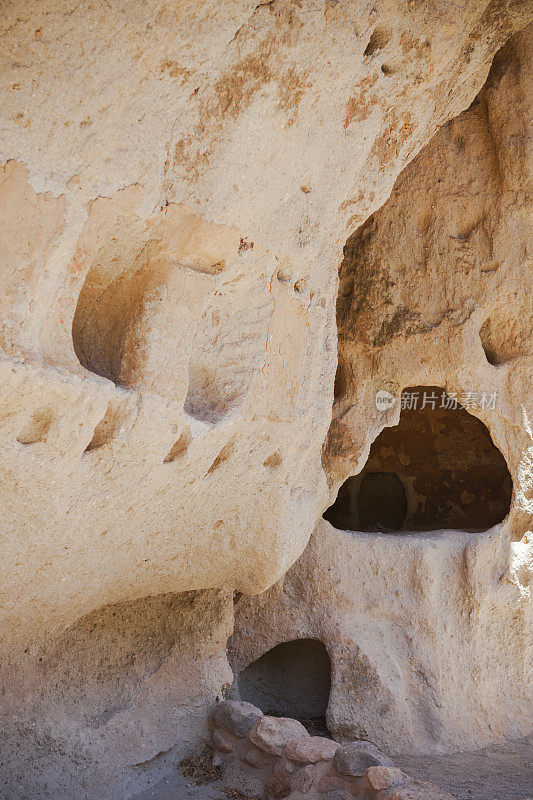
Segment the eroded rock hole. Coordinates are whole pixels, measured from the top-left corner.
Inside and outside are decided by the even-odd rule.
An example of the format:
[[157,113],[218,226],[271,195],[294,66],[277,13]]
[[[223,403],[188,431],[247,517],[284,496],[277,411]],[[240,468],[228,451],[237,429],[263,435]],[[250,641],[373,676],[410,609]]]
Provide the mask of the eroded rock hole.
[[19,433],[16,440],[21,444],[26,445],[31,445],[45,440],[53,420],[52,413],[47,409],[35,411]]
[[131,386],[134,382],[141,363],[154,309],[160,305],[166,290],[167,266],[152,257],[158,246],[158,240],[148,238],[145,222],[122,219],[120,223],[95,255],[80,292],[72,326],[73,347],[80,363],[89,371],[106,378],[118,385]]
[[336,501],[324,514],[324,518],[340,529],[392,532],[399,531],[428,531],[444,529],[485,530],[502,521],[509,511],[512,492],[512,481],[503,456],[494,444],[485,425],[438,387],[404,389],[402,396],[402,410],[398,426],[384,429],[372,445],[367,463],[360,474],[349,478],[340,488]]
[[91,439],[84,452],[88,453],[94,450],[101,448],[113,439],[119,431],[124,418],[124,414],[120,405],[120,401],[115,398],[109,401],[105,414],[95,428]]
[[488,362],[492,365],[497,365],[499,361],[492,339],[491,321],[488,318],[481,328],[479,334],[483,349]]
[[391,33],[387,29],[381,28],[376,28],[373,32],[367,45],[364,52],[364,57],[370,57],[386,46],[391,38]]
[[233,452],[235,448],[235,444],[234,440],[230,440],[221,450],[207,471],[206,475],[212,474],[219,466],[229,459]]
[[146,276],[138,269],[120,269],[121,265],[104,263],[91,268],[81,291],[73,321],[72,333],[75,352],[80,362],[87,370],[109,379],[116,384],[129,385],[129,377],[130,367],[128,353],[135,345],[134,340],[138,321],[142,313],[142,302],[145,288]]
[[263,465],[270,469],[275,469],[282,465],[283,459],[279,450],[273,453],[264,460]]
[[526,325],[531,326],[531,320],[525,315],[516,315],[510,318],[506,318],[501,315],[495,320],[488,318],[481,327],[479,333],[482,346],[487,360],[491,365],[496,366],[507,363],[518,357],[525,355],[527,351],[523,343],[528,340],[528,334],[525,330]]
[[390,65],[385,63],[381,65],[381,71],[384,75],[389,76],[393,75],[395,72],[395,68]]
[[331,684],[331,666],[329,656],[325,647],[320,641],[313,639],[300,639],[281,643],[274,647],[248,666],[240,673],[238,682],[241,699],[253,703],[269,715],[290,717],[298,719],[313,733],[327,734],[325,719]]
[[164,463],[170,463],[175,461],[185,454],[192,440],[192,436],[189,427],[185,427],[178,439],[173,445],[167,455],[164,459]]
[[[404,487],[400,479],[395,473],[379,472],[370,472],[363,476],[360,484],[358,496],[358,511],[360,526],[364,529],[375,527],[392,530],[399,530],[403,527],[407,512],[407,499]],[[382,502],[385,497],[387,502]]]
[[225,381],[220,371],[215,368],[210,368],[203,364],[190,362],[189,367],[189,386],[184,405],[184,409],[189,416],[202,421],[215,424],[223,419],[231,410],[239,398],[239,392],[230,380]]

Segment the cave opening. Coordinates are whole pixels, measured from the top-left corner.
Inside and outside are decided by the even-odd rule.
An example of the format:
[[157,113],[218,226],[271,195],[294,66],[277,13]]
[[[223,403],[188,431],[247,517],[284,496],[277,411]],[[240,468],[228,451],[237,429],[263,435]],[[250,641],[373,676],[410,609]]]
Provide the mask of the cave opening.
[[323,643],[315,639],[298,639],[278,644],[249,665],[240,673],[238,681],[240,698],[260,708],[266,715],[296,718],[314,735],[328,735],[326,724],[326,715],[331,685],[331,665],[329,655]]
[[439,387],[409,387],[402,392],[402,408],[398,425],[384,429],[373,443],[364,469],[357,475],[349,477],[341,487],[335,502],[323,515],[337,529],[382,532],[408,532],[454,529],[476,532],[489,529],[504,519],[509,511],[512,492],[512,481],[503,455],[494,444],[485,425]]

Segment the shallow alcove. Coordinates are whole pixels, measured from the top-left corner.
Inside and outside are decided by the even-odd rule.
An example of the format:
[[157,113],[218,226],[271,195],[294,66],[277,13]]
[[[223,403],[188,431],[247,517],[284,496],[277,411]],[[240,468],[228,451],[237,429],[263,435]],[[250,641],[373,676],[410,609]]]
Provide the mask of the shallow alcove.
[[313,639],[299,639],[279,644],[246,667],[239,675],[238,684],[241,699],[252,703],[271,715],[292,717],[300,720],[309,728],[317,732],[325,733],[325,716],[328,703],[331,683],[331,666],[329,656],[325,647],[320,641]]
[[389,42],[392,36],[391,32],[388,29],[377,27],[372,33],[363,54],[366,57],[371,57],[386,46]]
[[34,412],[31,417],[19,433],[17,437],[17,442],[24,445],[32,445],[45,440],[53,421],[53,417],[52,412],[48,409],[42,409]]
[[486,319],[479,331],[479,335],[484,352],[489,364],[497,366],[507,363],[518,357],[526,355],[527,351],[527,343],[530,336],[530,315],[517,315],[500,313],[496,315],[494,319],[490,318]]
[[339,529],[375,531],[426,531],[449,529],[476,531],[485,530],[502,521],[509,511],[512,492],[512,481],[504,458],[493,442],[486,426],[438,387],[418,387],[404,390],[399,425],[383,430],[372,445],[366,465],[360,474],[349,478],[340,488],[336,501],[324,514],[324,518]]
[[134,266],[126,268],[114,261],[110,263],[100,263],[90,270],[81,291],[73,321],[72,332],[74,349],[81,364],[88,370],[123,386],[129,386],[134,353],[139,344],[140,333],[137,329],[143,313],[143,303],[151,273]]
[[143,220],[125,215],[114,221],[94,254],[80,291],[72,323],[72,337],[74,350],[82,366],[90,372],[104,377],[122,387],[130,387],[134,382],[145,355],[148,340],[151,335],[155,317],[168,304],[167,291],[169,265],[161,256],[159,239]]
[[493,334],[491,320],[487,319],[480,329],[479,334],[482,346],[489,364],[496,366],[501,363],[504,363],[504,359],[501,358],[493,342]]

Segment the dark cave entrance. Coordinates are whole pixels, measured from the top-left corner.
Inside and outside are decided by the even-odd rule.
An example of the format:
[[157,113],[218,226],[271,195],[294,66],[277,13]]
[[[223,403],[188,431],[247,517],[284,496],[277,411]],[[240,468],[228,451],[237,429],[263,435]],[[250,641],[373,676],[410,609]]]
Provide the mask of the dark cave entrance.
[[[403,483],[395,473],[379,472],[369,472],[361,477],[357,501],[359,524],[363,530],[380,527],[384,529],[395,530],[401,530],[407,514],[407,497]],[[385,497],[387,502],[382,502]]]
[[240,673],[238,682],[240,698],[257,706],[265,713],[274,716],[291,717],[300,720],[313,735],[328,735],[325,718],[331,685],[331,665],[329,656],[325,647],[318,639],[299,639],[278,644],[249,665]]
[[[399,425],[383,430],[372,445],[367,463],[360,474],[349,478],[340,488],[336,501],[324,514],[324,518],[338,529],[391,532],[454,529],[474,531],[486,530],[503,520],[509,511],[512,492],[512,481],[504,458],[493,442],[485,425],[437,387],[417,387],[403,390]],[[411,397],[419,397],[413,408]]]

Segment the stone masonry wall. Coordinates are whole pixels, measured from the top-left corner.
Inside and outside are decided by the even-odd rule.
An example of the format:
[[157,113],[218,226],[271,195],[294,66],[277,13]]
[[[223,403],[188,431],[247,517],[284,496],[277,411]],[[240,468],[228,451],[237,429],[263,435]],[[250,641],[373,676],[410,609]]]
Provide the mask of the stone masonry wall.
[[209,723],[214,753],[214,763],[222,768],[224,785],[251,797],[269,800],[354,800],[453,800],[451,795],[427,783],[414,780],[400,770],[370,742],[358,741],[343,745],[327,738],[310,735],[301,723],[294,719],[264,715],[261,710],[246,702],[230,700],[220,703],[212,712]]

